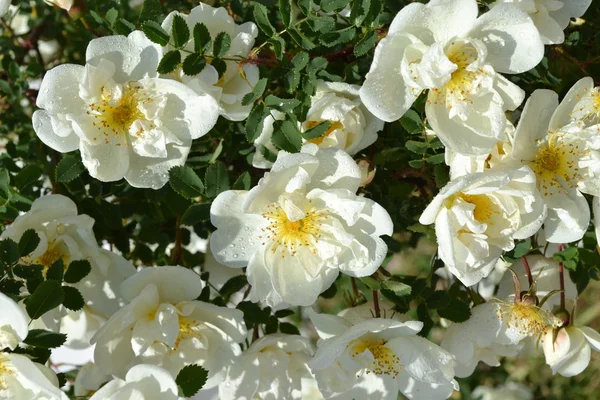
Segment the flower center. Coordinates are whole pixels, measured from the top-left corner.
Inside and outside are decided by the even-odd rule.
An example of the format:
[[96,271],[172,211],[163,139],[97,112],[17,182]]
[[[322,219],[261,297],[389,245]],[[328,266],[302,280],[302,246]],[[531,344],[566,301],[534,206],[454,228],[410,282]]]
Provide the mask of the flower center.
[[281,257],[285,257],[285,249],[294,257],[299,247],[304,246],[310,248],[313,253],[316,253],[314,245],[320,236],[320,226],[323,220],[327,218],[321,211],[310,209],[305,212],[304,218],[296,221],[289,220],[287,214],[282,208],[275,204],[272,204],[267,207],[267,211],[261,215],[271,223],[266,227],[261,230],[265,233],[258,238],[265,238],[263,245],[271,241],[275,243],[271,251],[276,252],[281,246]]
[[6,381],[7,375],[10,375],[14,373],[14,370],[8,357],[4,353],[0,353],[0,391],[8,390],[8,386]]
[[398,357],[390,348],[386,347],[387,340],[370,341],[358,339],[350,343],[352,357],[355,358],[367,351],[371,353],[373,360],[367,368],[366,374],[373,373],[377,375],[388,375],[394,378],[397,376],[402,369],[402,365]]
[[600,120],[600,88],[596,87],[591,90],[588,95],[583,98],[588,97],[581,107],[577,110],[578,114],[582,115],[581,119],[589,123],[593,123]]
[[69,255],[64,252],[59,246],[53,243],[49,243],[46,251],[39,257],[33,260],[31,263],[43,266],[42,274],[45,277],[48,270],[52,265],[60,259],[62,259],[63,263],[63,268],[67,269],[69,259]]
[[115,93],[108,88],[103,87],[100,102],[90,104],[88,114],[94,117],[93,125],[98,129],[104,132],[108,130],[117,135],[127,132],[131,126],[136,120],[145,119],[144,115],[138,106],[152,100],[143,96],[139,86],[133,83],[130,83],[122,87],[122,93]]
[[569,188],[574,188],[583,178],[579,171],[578,163],[578,159],[585,154],[578,144],[561,142],[557,135],[552,135],[547,144],[538,150],[535,160],[529,163],[529,165],[537,177],[538,184],[538,188],[544,196],[551,195],[553,191],[557,189],[566,191],[565,185]]
[[198,331],[198,326],[199,326],[198,322],[187,317],[179,316],[178,321],[179,319],[179,332],[176,340],[173,349],[177,349],[179,346],[182,340],[191,336],[199,337],[202,335]]
[[[337,129],[341,129],[345,126],[339,121],[329,121],[330,123],[329,127],[324,133],[324,134],[316,138],[308,140],[308,142],[313,143],[317,145],[321,145],[326,138]],[[306,124],[306,129],[311,129],[316,126],[320,124],[325,121],[319,120],[321,121],[308,121]]]
[[521,334],[529,336],[534,336],[543,332],[549,327],[558,327],[563,323],[548,311],[532,304],[518,303],[510,303],[498,301],[497,315],[500,320],[502,320],[509,329],[513,328]]
[[492,200],[489,196],[483,195],[473,195],[461,193],[459,197],[468,203],[473,204],[475,207],[473,211],[474,217],[478,222],[483,223],[489,223],[491,219],[494,214],[501,214],[497,206]]

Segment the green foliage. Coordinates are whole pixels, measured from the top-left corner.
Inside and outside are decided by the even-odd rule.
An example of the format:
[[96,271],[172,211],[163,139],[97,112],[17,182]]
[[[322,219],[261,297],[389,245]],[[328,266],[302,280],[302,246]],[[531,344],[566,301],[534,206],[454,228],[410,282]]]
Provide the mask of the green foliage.
[[206,382],[208,374],[208,371],[198,365],[192,364],[184,367],[177,375],[176,380],[181,396],[186,397],[192,397],[203,387]]

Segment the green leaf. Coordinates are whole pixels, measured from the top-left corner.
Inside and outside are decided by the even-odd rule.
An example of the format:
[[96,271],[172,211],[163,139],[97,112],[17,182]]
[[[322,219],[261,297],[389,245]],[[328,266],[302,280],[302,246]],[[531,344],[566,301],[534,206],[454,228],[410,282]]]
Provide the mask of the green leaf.
[[39,236],[34,229],[29,229],[24,232],[19,241],[18,246],[19,257],[24,257],[30,254],[36,249],[40,242]]
[[216,69],[218,73],[220,78],[224,75],[227,70],[227,64],[224,60],[217,58],[216,58],[211,61],[211,65]]
[[410,134],[415,134],[423,132],[424,128],[423,122],[420,116],[413,110],[408,110],[400,120],[400,122],[404,129]]
[[251,178],[250,174],[246,171],[245,171],[237,178],[232,187],[233,190],[250,190],[251,182]]
[[440,153],[426,158],[425,161],[429,163],[430,164],[439,164],[444,162],[445,160],[445,155],[444,153]]
[[177,193],[186,198],[189,199],[195,198],[201,196],[204,191],[204,186],[201,180],[195,172],[190,167],[184,166],[175,166],[169,170],[169,182],[171,186]]
[[409,140],[405,143],[405,147],[410,151],[418,154],[422,154],[426,153],[427,149],[428,148],[427,143],[416,141]]
[[180,370],[176,378],[176,382],[183,397],[192,397],[205,385],[208,375],[208,371],[198,365],[192,364],[194,365],[188,365]]
[[275,312],[275,316],[278,318],[284,318],[295,314],[295,312],[293,310],[289,309],[282,309],[284,310],[279,310]]
[[105,16],[106,21],[108,22],[110,26],[114,26],[114,25],[119,15],[118,10],[114,9],[116,8],[112,8],[108,10]]
[[206,65],[206,60],[204,56],[200,53],[191,53],[184,59],[182,67],[184,74],[189,76],[193,76],[199,74],[203,70]]
[[354,53],[356,57],[360,57],[364,55],[374,47],[377,41],[378,36],[376,31],[370,31],[365,34],[363,38],[357,43],[354,49]]
[[306,72],[310,74],[314,74],[321,70],[325,69],[328,65],[328,61],[326,58],[322,57],[314,57],[316,58],[312,59],[306,69]]
[[229,279],[222,287],[219,292],[225,301],[228,302],[231,296],[235,293],[239,291],[249,284],[245,275],[238,275]]
[[163,9],[162,4],[160,0],[144,0],[142,10],[139,19],[140,21],[157,20],[163,13]]
[[290,28],[289,28],[287,32],[297,44],[301,47],[306,50],[310,50],[315,49],[316,45],[300,31],[294,27]]
[[261,78],[255,85],[253,88],[253,91],[245,95],[242,101],[242,105],[248,105],[253,103],[264,94],[268,81],[266,78]]
[[11,197],[9,186],[10,182],[10,176],[7,169],[0,169],[0,207],[1,207],[7,204]]
[[311,15],[312,14],[313,0],[297,0],[297,4],[301,11],[305,16]]
[[439,316],[441,317],[457,323],[464,322],[469,319],[471,313],[469,305],[457,299],[452,299],[447,307],[441,308],[437,310]]
[[181,62],[181,54],[179,50],[173,50],[166,53],[162,58],[157,68],[157,72],[161,74],[168,74],[176,70],[179,66]]
[[369,0],[354,0],[353,3],[349,19],[355,26],[359,27],[362,23],[367,15],[370,7],[371,1]]
[[210,204],[194,204],[188,208],[181,218],[181,224],[188,226],[192,226],[198,223],[208,221],[210,218]]
[[63,306],[70,310],[75,311],[81,310],[84,306],[85,302],[79,290],[74,287],[70,286],[63,286],[62,289],[64,293],[64,298],[62,302]]
[[91,263],[87,260],[75,260],[70,263],[64,275],[64,281],[73,284],[79,282],[91,272]]
[[322,0],[321,3],[321,10],[326,13],[332,12],[339,11],[346,7],[350,2],[350,0]]
[[265,324],[269,322],[270,310],[268,311],[261,309],[259,305],[255,303],[248,301],[242,301],[235,307],[244,313],[244,319],[247,323],[252,324]]
[[170,35],[164,30],[160,24],[152,20],[145,20],[142,25],[142,30],[149,40],[161,46],[165,46],[169,43]]
[[327,131],[330,127],[330,121],[323,121],[317,125],[303,132],[302,135],[305,140],[309,140],[318,138],[323,136]]
[[85,171],[85,167],[81,161],[78,155],[66,154],[57,165],[55,171],[55,176],[57,181],[63,183],[71,182],[78,177],[81,173]]
[[63,280],[64,270],[64,263],[63,261],[60,257],[59,259],[52,263],[52,265],[47,269],[46,274],[46,279],[49,280],[61,281]]
[[359,278],[360,281],[366,285],[369,289],[374,290],[379,290],[381,287],[381,282],[377,280],[368,276],[364,277]]
[[401,282],[391,280],[387,280],[382,282],[381,286],[386,289],[392,291],[395,295],[400,297],[410,295],[412,290],[411,286],[408,285]]
[[30,164],[24,167],[14,178],[15,186],[21,191],[25,189],[31,185],[39,181],[43,171],[39,166]]
[[267,116],[270,115],[269,110],[261,103],[257,103],[251,111],[246,121],[245,126],[245,132],[246,138],[249,143],[253,143],[259,137],[262,132],[264,125],[264,121]]
[[56,348],[61,346],[65,343],[67,336],[66,334],[58,333],[47,330],[41,329],[31,329],[26,338],[23,342],[28,345],[37,347],[46,348]]
[[278,97],[274,95],[270,95],[265,99],[265,103],[267,107],[273,108],[283,112],[291,111],[292,110],[302,103],[297,99],[285,99]]
[[309,57],[308,53],[302,51],[298,53],[292,58],[291,63],[294,69],[299,70],[300,70],[307,66],[309,61]]
[[42,270],[43,272],[43,266],[36,264],[29,265],[19,264],[13,268],[13,273],[17,276],[21,278],[29,280],[33,278],[42,281],[43,279]]
[[178,49],[184,48],[190,39],[190,32],[187,23],[184,18],[180,15],[176,14],[173,18],[172,25],[172,32],[173,46]]
[[193,32],[194,44],[194,51],[198,53],[204,53],[210,49],[211,41],[211,36],[206,25],[202,23],[199,23],[194,26]]
[[216,162],[216,163],[209,165],[206,172],[205,183],[206,181],[206,195],[210,198],[214,198],[219,194],[229,189],[230,187],[229,177],[226,166],[221,162]]
[[290,69],[286,74],[284,78],[286,80],[284,81],[286,90],[288,93],[292,93],[297,90],[298,87],[301,79],[301,74],[299,70],[295,69]]
[[33,294],[28,297],[25,304],[27,312],[31,319],[36,319],[38,318],[47,312],[59,306],[63,302],[64,296],[63,288],[59,281],[47,280],[38,285]]
[[322,44],[328,47],[332,47],[342,43],[345,43],[353,40],[356,33],[356,27],[349,27],[336,31],[334,31],[323,34],[319,39]]
[[269,37],[274,36],[276,32],[275,28],[271,24],[268,11],[266,7],[260,3],[254,2],[253,5],[253,18],[256,23],[260,29],[262,31]]
[[281,333],[289,334],[294,335],[300,335],[298,328],[294,325],[290,323],[286,322],[281,322],[279,325],[279,329]]
[[554,253],[553,259],[559,262],[562,262],[564,267],[570,270],[575,270],[579,262],[579,248],[575,247],[569,247],[562,251]]
[[295,153],[299,151],[302,145],[302,136],[297,126],[294,122],[287,120],[283,121],[277,120],[274,123],[274,132],[271,141],[276,147],[291,153]]
[[290,27],[292,23],[292,7],[291,0],[279,0],[279,9],[282,19],[283,22],[286,27]]
[[268,40],[268,41],[272,46],[277,59],[281,61],[283,58],[285,54],[286,43],[285,43],[284,39],[279,36],[274,36],[274,37]]
[[213,55],[216,57],[222,57],[226,56],[231,46],[231,37],[225,32],[220,32],[216,37],[214,41],[213,50]]
[[370,4],[369,11],[366,16],[362,22],[362,26],[368,26],[372,28],[376,28],[379,24],[379,19],[383,9],[383,0],[370,0]]
[[0,241],[0,275],[5,268],[9,268],[19,260],[19,252],[18,245],[11,239],[8,238]]

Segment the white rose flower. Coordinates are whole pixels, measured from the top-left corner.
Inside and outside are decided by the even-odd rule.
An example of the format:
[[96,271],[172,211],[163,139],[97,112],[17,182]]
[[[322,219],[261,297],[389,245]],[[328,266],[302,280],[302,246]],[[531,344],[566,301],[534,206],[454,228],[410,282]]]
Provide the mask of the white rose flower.
[[575,83],[565,96],[553,113],[550,123],[550,130],[557,129],[575,122],[583,128],[594,127],[597,132],[600,128],[598,125],[600,124],[600,87],[595,87],[593,77],[584,77]]
[[164,369],[154,365],[140,364],[130,369],[123,380],[117,378],[109,382],[97,391],[89,400],[121,400],[125,399],[146,400],[178,400],[178,387],[173,377]]
[[513,4],[501,4],[477,18],[478,6],[476,0],[431,0],[428,4],[412,3],[403,8],[392,21],[387,37],[380,41],[376,48],[373,63],[360,92],[364,104],[378,118],[390,122],[401,118],[424,89],[429,91],[425,112],[429,123],[444,145],[457,152],[472,155],[487,153],[497,141],[503,138],[506,121],[504,111],[516,109],[524,99],[524,92],[498,73],[521,73],[534,67],[543,59],[544,47],[536,27],[526,13]]
[[44,0],[44,2],[50,5],[55,6],[59,8],[61,8],[67,11],[69,11],[73,5],[74,4],[74,0]]
[[78,215],[77,205],[70,199],[61,195],[48,195],[36,199],[28,212],[20,216],[0,235],[0,239],[10,238],[18,243],[25,231],[34,229],[41,241],[33,252],[19,261],[24,264],[42,265],[44,275],[52,264],[61,259],[66,270],[71,262],[78,260],[88,260],[91,265],[91,272],[79,282],[72,285],[82,293],[87,305],[94,313],[107,318],[119,309],[124,303],[118,292],[119,285],[127,278],[135,273],[133,265],[121,256],[99,247],[92,229],[94,221],[90,216],[83,214]]
[[419,219],[420,223],[426,225],[435,223],[439,255],[451,273],[467,286],[474,285],[489,274],[504,251],[511,251],[514,247],[514,240],[527,238],[536,233],[541,225],[546,214],[545,207],[535,186],[535,178],[528,166],[517,169],[509,168],[498,168],[463,176],[447,184],[427,207]]
[[482,386],[476,387],[472,394],[474,398],[481,400],[533,400],[533,393],[528,387],[522,384],[514,382],[507,382],[506,384],[494,388]]
[[598,125],[588,126],[579,120],[573,121],[569,114],[573,115],[574,103],[578,98],[576,93],[581,85],[588,81],[583,79],[577,83],[559,106],[557,93],[549,90],[536,90],[527,101],[515,132],[512,154],[512,158],[530,166],[536,176],[538,188],[548,208],[548,215],[543,226],[546,240],[553,243],[564,243],[580,240],[587,229],[590,221],[590,210],[586,200],[582,194],[600,195],[600,186],[598,182],[598,174],[600,170],[600,156],[598,138]]
[[600,353],[600,333],[589,327],[581,327],[570,325],[557,330],[549,328],[542,337],[542,345],[547,365],[551,366],[553,374],[557,373],[566,377],[571,377],[577,375],[587,368],[590,361],[592,349]]
[[398,398],[398,391],[410,399],[425,399],[432,400],[448,398],[459,387],[454,379],[454,357],[431,342],[417,335],[424,325],[418,321],[401,322],[389,319],[375,318],[353,323],[342,317],[322,314],[312,314],[311,319],[320,337],[316,354],[309,364],[317,380],[321,392],[328,398],[340,398],[383,399],[390,400]]
[[200,277],[192,271],[181,267],[144,268],[121,285],[121,293],[129,303],[110,318],[91,340],[96,346],[94,355],[96,364],[106,373],[122,378],[130,368],[137,364],[152,364],[162,366],[174,376],[186,365],[199,364],[209,371],[208,380],[204,388],[213,387],[222,381],[226,368],[240,352],[238,344],[245,339],[246,330],[241,311],[194,300],[201,294],[203,286]]
[[558,327],[563,323],[548,311],[528,302],[517,302],[494,299],[494,300],[473,307],[470,318],[462,323],[454,323],[446,330],[441,346],[455,356],[457,364],[455,368],[456,376],[461,377],[467,377],[471,375],[480,360],[491,366],[499,366],[498,356],[515,356],[523,346],[522,341],[527,338],[536,338],[549,327]]
[[22,400],[68,400],[67,395],[59,389],[57,376],[48,368],[44,366],[33,362],[28,358],[19,354],[0,352],[0,399],[4,399],[11,400],[15,399]]
[[235,268],[247,267],[248,280],[251,285],[250,300],[255,301],[264,300],[271,306],[284,302],[295,305],[312,305],[320,293],[331,285],[340,272],[357,277],[370,275],[378,268],[387,252],[387,246],[379,236],[393,234],[391,217],[381,206],[369,199],[355,194],[359,187],[361,177],[359,167],[349,155],[339,149],[320,149],[314,144],[305,144],[300,153],[292,154],[281,151],[272,169],[249,191],[227,191],[220,194],[211,205],[211,222],[217,229],[210,237],[211,250],[217,261]]
[[[311,99],[311,105],[307,113],[306,119],[301,125],[301,130],[305,131],[325,121],[329,122],[329,127],[323,135],[317,138],[308,140],[322,148],[336,148],[346,151],[349,155],[354,155],[374,143],[377,139],[377,133],[383,129],[384,122],[377,118],[363,105],[359,95],[360,86],[339,82],[327,82],[318,80],[315,94]],[[253,166],[257,168],[271,168],[273,163],[265,159],[261,151],[261,146],[266,147],[273,155],[279,152],[271,142],[274,120],[272,116],[265,118],[263,130],[253,144],[258,148],[253,159]]]
[[[252,104],[243,107],[241,103],[244,96],[252,91],[259,79],[259,70],[257,65],[246,63],[242,64],[231,60],[226,60],[227,69],[224,75],[220,78],[217,70],[212,65],[207,64],[199,75],[191,76],[184,75],[182,70],[178,70],[173,78],[181,81],[200,94],[209,93],[219,104],[221,116],[233,121],[241,121],[247,118],[252,108]],[[231,39],[231,46],[224,58],[244,58],[248,56],[258,34],[258,27],[251,21],[238,26],[224,7],[214,8],[207,4],[201,3],[192,9],[189,15],[173,11],[166,17],[162,25],[167,32],[171,33],[174,15],[179,15],[185,19],[191,32],[196,24],[202,23],[206,26],[213,40],[221,32],[227,33]],[[185,49],[194,52],[194,38],[187,43]],[[173,49],[170,45],[163,49],[164,53]],[[186,57],[189,53],[182,52],[182,58]],[[212,55],[212,51],[207,51],[205,55]]]
[[8,348],[13,350],[27,337],[29,330],[28,326],[29,322],[29,318],[18,304],[10,298],[4,294],[0,292],[0,310],[3,310],[0,314],[0,349]]
[[516,5],[524,11],[528,13],[539,32],[544,44],[562,44],[565,38],[563,30],[568,26],[571,19],[583,16],[593,0],[498,0],[489,6],[492,7],[502,4],[507,3]]
[[302,400],[301,385],[303,377],[310,377],[310,372],[307,365],[313,354],[313,348],[308,340],[298,335],[271,334],[254,341],[251,345],[234,364],[229,367],[225,381],[219,385],[219,399],[224,400],[280,399],[293,400]]
[[45,75],[40,87],[37,104],[41,109],[33,114],[33,127],[41,141],[58,152],[81,151],[82,160],[91,176],[102,181],[117,181],[124,177],[132,186],[158,189],[168,181],[168,171],[171,167],[184,164],[190,149],[191,140],[203,136],[214,126],[218,117],[218,107],[214,99],[206,94],[198,94],[183,84],[172,80],[157,78],[156,70],[162,49],[148,40],[141,31],[136,31],[127,36],[110,36],[90,40],[86,53],[86,66],[63,64],[51,70]]

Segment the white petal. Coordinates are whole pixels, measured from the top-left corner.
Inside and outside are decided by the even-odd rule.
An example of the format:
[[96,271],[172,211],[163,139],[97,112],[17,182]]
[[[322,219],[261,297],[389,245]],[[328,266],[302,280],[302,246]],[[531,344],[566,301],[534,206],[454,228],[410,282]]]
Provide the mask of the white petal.
[[118,83],[124,83],[130,80],[138,80],[148,76],[153,77],[157,76],[156,70],[162,54],[161,48],[157,45],[153,43],[140,31],[135,31],[126,36],[108,36],[94,39],[89,42],[86,52],[86,59],[88,63],[95,65],[102,60],[107,60],[111,62],[115,65],[116,69],[113,79]]
[[36,105],[52,114],[65,114],[69,113],[74,114],[79,114],[83,112],[85,105],[78,95],[79,91],[79,85],[82,81],[84,72],[84,67],[79,65],[69,64],[63,64],[52,69],[45,74],[40,87]]
[[342,150],[333,148],[327,149],[319,149],[316,145],[309,143],[302,147],[302,153],[314,154],[319,162],[318,169],[312,174],[311,181],[311,187],[325,189],[346,189],[355,194],[360,186],[361,174],[360,169],[352,157]]
[[587,341],[594,350],[600,352],[600,335],[597,331],[592,328],[583,326],[585,327],[579,327],[579,328],[585,337]]
[[572,120],[571,116],[577,104],[584,95],[589,94],[590,90],[594,88],[594,80],[590,77],[584,77],[575,83],[569,90],[552,116],[549,125],[549,130],[557,130],[569,124]]
[[527,101],[525,105],[515,132],[513,150],[512,156],[518,160],[531,161],[535,158],[538,141],[546,136],[551,118],[558,105],[558,96],[553,90],[539,89],[533,92]]
[[145,188],[160,189],[168,182],[169,176],[168,172],[172,167],[184,165],[189,153],[192,140],[188,137],[182,140],[183,144],[172,143],[166,144],[167,158],[161,158],[143,157],[134,153],[130,153],[130,160],[129,169],[124,177],[132,187]]
[[80,146],[82,161],[91,176],[103,182],[108,182],[117,181],[123,178],[129,169],[129,163],[130,159],[129,148],[123,144],[119,145],[107,144],[90,145],[81,141]]
[[244,213],[242,206],[249,192],[243,191],[227,191],[218,195],[211,205],[211,223],[218,229],[210,236],[210,245],[211,251],[217,261],[228,266],[240,268],[246,266],[249,260],[261,244],[262,228],[266,225],[265,220],[260,214]]
[[389,340],[386,346],[393,351],[400,360],[404,370],[413,378],[422,382],[441,384],[445,384],[452,380],[454,373],[453,367],[454,361],[454,357],[449,353],[433,343],[424,338],[417,336],[412,336],[408,337],[400,337]]
[[153,365],[141,364],[130,369],[126,376],[126,382],[142,382],[149,378],[158,383],[160,388],[160,394],[163,395],[168,393],[174,396],[178,393],[177,385],[171,375],[164,369]]
[[516,85],[500,74],[496,74],[494,82],[494,88],[500,95],[504,103],[504,107],[508,110],[512,111],[521,105],[525,97],[525,93],[523,89]]
[[73,130],[70,121],[62,120],[57,116],[53,117],[44,110],[36,110],[32,117],[32,123],[35,131],[39,139],[46,145],[57,151],[64,153],[73,151],[79,149],[80,138]]
[[[20,306],[10,298],[2,293],[0,293],[0,309],[3,311],[0,314],[0,331],[4,330],[3,327],[8,325],[16,335],[17,342],[23,341],[28,335],[28,329],[29,319]],[[3,332],[0,332],[0,336],[2,336]]]
[[544,53],[544,46],[537,29],[528,15],[517,6],[513,4],[499,4],[479,17],[469,35],[483,40],[488,50],[487,61],[493,66],[496,71],[506,73],[520,73],[532,69],[542,60]]
[[475,22],[478,12],[476,1],[470,0],[431,0],[426,5],[417,3],[412,3],[406,6],[395,16],[389,29],[390,34],[398,32],[406,32],[414,34],[418,36],[422,31],[424,35],[431,33],[435,42],[445,43],[454,37],[461,36],[468,32]]
[[411,88],[406,84],[401,72],[401,60],[398,56],[404,53],[405,48],[417,40],[414,36],[398,33],[389,35],[378,43],[376,48],[374,58],[370,69],[360,90],[361,100],[369,111],[378,118],[387,122],[395,121],[404,115],[419,95],[420,91]]
[[544,230],[546,234],[546,240],[552,243],[567,243],[576,241],[582,238],[587,230],[590,220],[590,209],[584,196],[577,191],[561,196],[561,209],[551,208],[548,209],[548,215],[544,225]]
[[143,289],[149,285],[155,285],[158,290],[160,303],[175,303],[187,300],[192,300],[198,297],[202,291],[203,285],[199,275],[189,269],[177,266],[165,266],[163,267],[148,267],[143,269],[125,281],[121,286],[121,294],[125,299],[130,301],[141,293]]
[[311,308],[306,308],[306,314],[308,315],[318,334],[321,339],[326,339],[343,334],[346,330],[352,326],[350,322],[340,316],[317,313]]
[[455,381],[450,383],[442,384],[433,384],[419,381],[413,378],[407,373],[401,373],[396,379],[400,392],[411,400],[419,400],[423,399],[432,400],[444,400],[448,398],[452,395],[453,391],[457,389],[457,385]]

